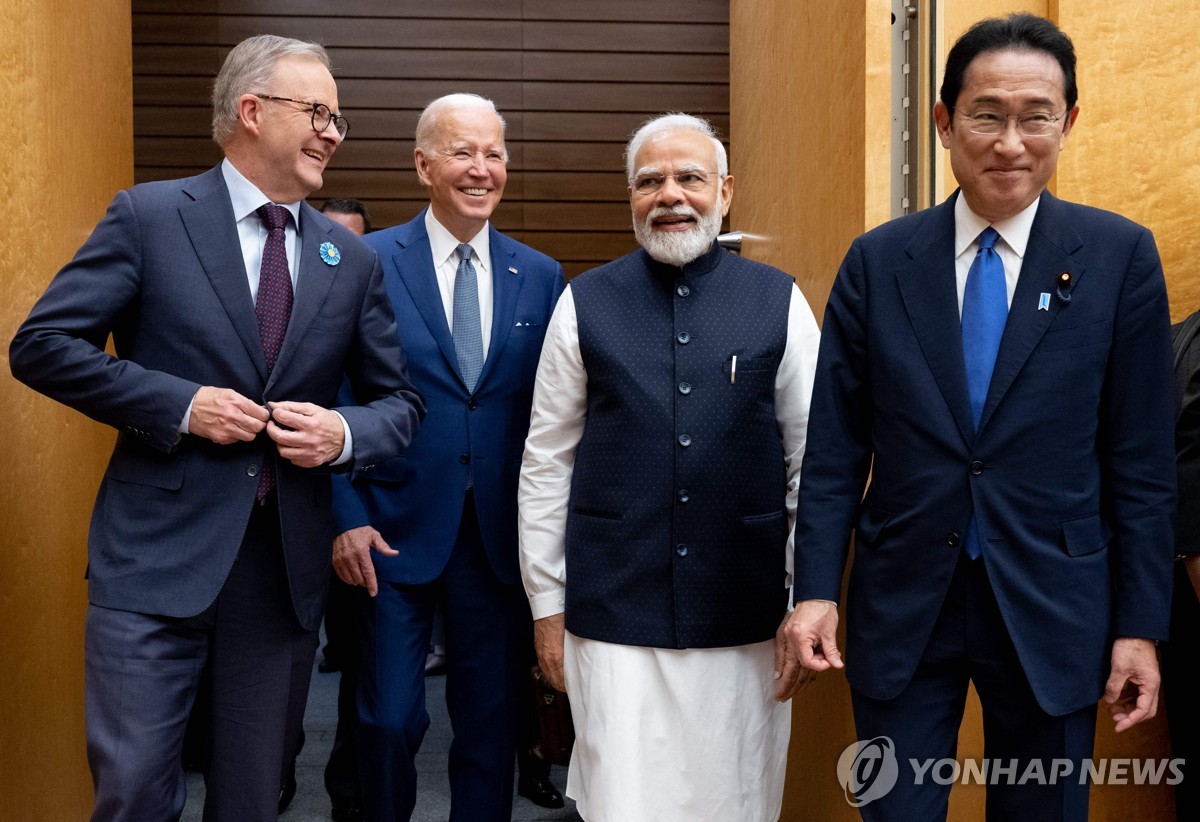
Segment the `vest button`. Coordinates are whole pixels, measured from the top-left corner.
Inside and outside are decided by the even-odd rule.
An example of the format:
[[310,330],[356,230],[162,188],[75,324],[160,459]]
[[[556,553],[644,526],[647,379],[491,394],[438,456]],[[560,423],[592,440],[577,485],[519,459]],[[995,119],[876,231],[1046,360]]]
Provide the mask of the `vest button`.
[[686,447],[690,446],[692,439],[688,434],[682,434],[678,436],[678,441],[681,446]]
[[961,539],[959,533],[955,532],[950,532],[947,537],[947,544],[951,547],[957,547],[960,543]]
[[690,341],[690,333],[685,331],[677,333],[677,341],[681,344],[687,345]]
[[468,464],[470,461],[470,456],[467,454],[460,454],[459,459],[460,464]]
[[692,389],[691,385],[686,382],[682,382],[678,384],[678,389],[681,394],[686,395],[691,393]]
[[678,500],[683,503],[689,502],[689,492],[685,489],[680,489],[677,493]]
[[691,293],[689,286],[682,284],[676,287],[676,293],[681,297],[687,297]]
[[675,549],[676,554],[681,557],[687,556],[688,552],[688,547],[684,544],[678,544]]
[[249,465],[246,470],[246,474],[250,477],[254,477],[258,476],[260,469],[258,465]]
[[969,470],[972,475],[977,476],[982,474],[984,470],[983,462],[976,460],[969,463]]

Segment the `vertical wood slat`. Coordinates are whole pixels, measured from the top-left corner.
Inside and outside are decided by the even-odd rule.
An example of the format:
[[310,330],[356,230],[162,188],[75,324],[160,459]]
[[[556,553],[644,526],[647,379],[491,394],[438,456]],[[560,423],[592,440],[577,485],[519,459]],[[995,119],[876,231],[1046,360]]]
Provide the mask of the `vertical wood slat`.
[[349,0],[335,5],[312,0],[137,0],[133,4],[135,175],[139,181],[195,173],[220,157],[208,140],[210,82],[230,47],[248,35],[270,32],[323,42],[329,49],[339,83],[339,105],[352,123],[350,138],[334,158],[315,203],[329,197],[357,196],[367,203],[379,228],[407,220],[425,205],[412,168],[412,134],[419,111],[432,98],[455,91],[471,91],[493,98],[509,123],[510,180],[496,225],[561,258],[575,274],[634,247],[628,220],[622,154],[624,142],[640,122],[662,111],[682,110],[707,116],[728,136],[729,12],[726,0],[625,0],[587,5],[528,0],[416,0],[399,4],[382,0]]

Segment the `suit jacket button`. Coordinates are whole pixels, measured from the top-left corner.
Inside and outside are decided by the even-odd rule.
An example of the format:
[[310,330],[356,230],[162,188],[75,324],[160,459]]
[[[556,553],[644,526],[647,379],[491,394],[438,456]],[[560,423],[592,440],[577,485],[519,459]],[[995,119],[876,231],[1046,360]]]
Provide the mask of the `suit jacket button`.
[[468,409],[472,411],[476,410],[478,404],[474,400],[470,400],[467,404]]
[[960,535],[956,532],[950,532],[947,537],[947,544],[952,547],[957,547],[960,543]]
[[984,466],[981,461],[976,460],[969,463],[969,470],[971,474],[977,476],[983,474]]
[[248,476],[253,477],[258,476],[260,470],[258,465],[252,465],[248,466],[246,472]]
[[470,456],[467,454],[460,454],[459,459],[460,464],[468,464],[470,461]]

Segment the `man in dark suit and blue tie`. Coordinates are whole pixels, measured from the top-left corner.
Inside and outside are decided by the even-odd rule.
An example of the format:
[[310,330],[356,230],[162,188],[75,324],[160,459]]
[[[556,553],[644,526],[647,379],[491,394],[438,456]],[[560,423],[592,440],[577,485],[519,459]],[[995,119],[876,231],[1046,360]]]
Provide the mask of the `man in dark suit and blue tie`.
[[[360,762],[368,819],[409,820],[416,798],[415,756],[430,720],[425,709],[424,668],[436,605],[442,605],[446,626],[447,702],[455,736],[450,750],[451,820],[476,822],[511,819],[516,724],[532,654],[531,620],[518,569],[516,490],[541,345],[549,318],[565,283],[559,264],[500,233],[488,223],[507,182],[504,122],[489,99],[456,93],[431,102],[418,121],[414,154],[417,172],[430,197],[430,207],[407,224],[368,235],[366,242],[379,253],[414,380],[431,412],[422,431],[403,456],[362,468],[335,489],[338,529],[333,561],[343,581],[366,587],[373,597],[365,630],[367,649],[360,672]],[[522,791],[545,803],[562,801],[549,782],[540,777]]]
[[[864,820],[944,820],[950,787],[917,777],[910,763],[953,758],[969,682],[974,683],[983,707],[986,758],[994,764],[1018,763],[1011,777],[998,770],[988,786],[988,817],[1009,820],[1086,820],[1089,783],[1079,773],[1093,746],[1097,702],[1103,694],[1120,732],[1154,715],[1160,681],[1155,642],[1167,637],[1174,501],[1173,390],[1168,309],[1160,261],[1150,232],[1114,214],[1058,200],[1044,190],[1078,115],[1074,49],[1069,39],[1049,21],[1025,14],[977,23],[951,50],[934,119],[961,190],[940,206],[889,223],[856,239],[843,262],[828,302],[809,426],[812,431],[802,473],[796,539],[796,609],[785,628],[791,656],[782,667],[785,685],[796,663],[820,672],[844,664],[835,639],[841,583],[851,529],[857,534],[847,602],[847,671],[859,739],[887,737],[900,769],[894,789],[859,794]],[[1074,763],[1070,778],[1020,778],[1035,761],[1049,777],[1055,760]]]
[[[297,720],[289,706],[303,706],[328,582],[332,529],[330,472],[386,460],[408,446],[424,409],[408,380],[377,256],[354,237],[305,203],[346,132],[327,55],[318,45],[263,34],[240,43],[229,54],[213,88],[213,134],[226,160],[195,178],[142,184],[120,193],[75,258],[58,273],[13,340],[9,358],[14,375],[39,391],[119,430],[116,445],[98,494],[89,535],[89,603],[85,643],[88,754],[96,790],[94,820],[178,820],[185,803],[180,752],[189,711],[206,664],[211,674],[212,693],[205,819],[259,822],[276,819],[284,752],[294,751]],[[345,374],[359,403],[333,408]],[[104,351],[111,333],[116,355]]]

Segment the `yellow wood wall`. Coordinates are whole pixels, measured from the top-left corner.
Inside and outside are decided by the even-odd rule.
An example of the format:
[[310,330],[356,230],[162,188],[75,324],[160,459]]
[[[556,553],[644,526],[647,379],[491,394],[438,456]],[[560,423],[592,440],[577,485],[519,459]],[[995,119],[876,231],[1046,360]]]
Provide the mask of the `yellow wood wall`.
[[0,545],[0,779],[0,820],[62,820],[87,818],[92,792],[85,759],[82,643],[85,606],[86,533],[91,504],[112,439],[111,431],[26,389],[8,375],[7,346],[16,328],[56,270],[72,256],[103,212],[113,193],[132,182],[132,136],[130,10],[125,0],[4,0],[5,45],[0,67],[0,93],[10,117],[5,163],[0,164],[0,199],[7,211],[0,229],[0,256],[4,297],[0,304],[0,335],[5,361],[0,378],[0,415],[6,430],[0,441]]

